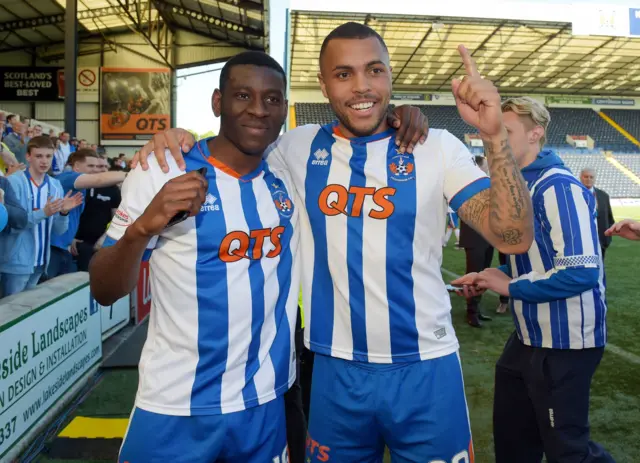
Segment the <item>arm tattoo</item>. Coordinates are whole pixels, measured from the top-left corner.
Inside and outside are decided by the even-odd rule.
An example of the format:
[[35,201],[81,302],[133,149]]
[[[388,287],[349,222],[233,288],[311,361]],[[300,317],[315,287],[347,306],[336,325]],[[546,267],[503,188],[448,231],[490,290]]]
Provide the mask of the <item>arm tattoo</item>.
[[499,143],[485,142],[485,151],[490,170],[491,188],[476,195],[465,202],[459,211],[461,219],[480,233],[492,243],[513,246],[522,243],[526,235],[533,236],[532,208],[530,195],[526,184],[513,157],[506,136]]

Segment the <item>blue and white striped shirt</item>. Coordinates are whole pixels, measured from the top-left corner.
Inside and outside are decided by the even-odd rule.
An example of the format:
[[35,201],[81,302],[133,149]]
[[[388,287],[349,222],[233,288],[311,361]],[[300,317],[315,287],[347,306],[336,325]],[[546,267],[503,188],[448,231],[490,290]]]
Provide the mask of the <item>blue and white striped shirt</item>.
[[343,359],[374,363],[412,362],[445,356],[458,350],[458,341],[452,324],[450,299],[440,272],[447,206],[457,211],[466,200],[491,186],[487,175],[473,162],[473,157],[464,145],[448,131],[432,129],[425,144],[416,146],[414,154],[400,153],[395,144],[395,130],[366,137],[346,139],[338,132],[335,124],[302,126],[284,134],[272,148],[268,158],[270,165],[289,170],[296,190],[295,203],[300,212],[303,299],[305,315],[305,345],[315,352]]
[[512,311],[518,335],[523,343],[530,346],[559,349],[581,349],[605,346],[606,340],[606,323],[605,280],[597,228],[595,199],[552,151],[542,151],[535,162],[522,171],[531,192],[534,211],[535,239],[527,254],[509,256],[507,272],[515,279],[509,286]]
[[[288,181],[264,162],[252,173],[241,176],[211,156],[205,140],[201,140],[186,158],[186,172],[207,166],[208,192],[199,214],[166,229],[149,243],[146,257],[150,263],[151,307],[148,336],[140,359],[140,380],[135,406],[156,413],[174,415],[209,415],[236,412],[266,403],[282,395],[291,387],[296,375],[294,336],[299,286],[297,212],[289,194]],[[112,245],[125,234],[126,228],[140,216],[166,182],[183,174],[169,155],[170,173],[164,174],[153,156],[149,158],[149,171],[145,172],[139,167],[128,175],[122,187],[122,201],[108,229],[105,246]]]

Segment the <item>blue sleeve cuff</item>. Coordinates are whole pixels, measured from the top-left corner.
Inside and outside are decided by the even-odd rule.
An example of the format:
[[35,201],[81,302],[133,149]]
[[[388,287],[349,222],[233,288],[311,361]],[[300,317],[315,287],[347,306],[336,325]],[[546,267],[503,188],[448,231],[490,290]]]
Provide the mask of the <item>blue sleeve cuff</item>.
[[[110,247],[114,245],[118,241],[114,239],[107,235],[103,243],[102,247]],[[146,249],[143,255],[142,260],[144,262],[149,261],[152,254],[153,249]]]
[[506,275],[510,277],[512,277],[507,264],[503,265],[500,265],[497,269],[504,273]]
[[545,279],[538,279],[534,281],[526,279],[514,281],[509,285],[509,289],[510,297],[519,300],[535,303],[543,303],[570,298],[578,295],[593,288],[598,284],[599,278],[599,268],[575,268],[561,270],[557,272],[550,277]]
[[482,191],[490,188],[490,179],[487,177],[483,177],[474,181],[463,188],[450,200],[449,205],[456,213],[460,207],[469,199]]

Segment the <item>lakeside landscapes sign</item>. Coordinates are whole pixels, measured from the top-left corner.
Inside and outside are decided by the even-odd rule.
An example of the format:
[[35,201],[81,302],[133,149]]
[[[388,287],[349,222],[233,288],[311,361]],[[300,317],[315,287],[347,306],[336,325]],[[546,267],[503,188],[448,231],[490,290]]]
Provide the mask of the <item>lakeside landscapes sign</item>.
[[24,317],[0,327],[0,460],[21,437],[30,430],[67,390],[75,384],[79,378],[102,358],[101,314],[98,306],[90,302],[91,298],[88,283],[61,298],[34,310]]

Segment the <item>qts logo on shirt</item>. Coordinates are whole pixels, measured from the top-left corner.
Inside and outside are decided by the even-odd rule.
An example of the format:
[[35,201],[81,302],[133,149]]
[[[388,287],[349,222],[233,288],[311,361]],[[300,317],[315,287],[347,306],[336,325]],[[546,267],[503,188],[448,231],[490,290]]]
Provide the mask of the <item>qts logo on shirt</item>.
[[[363,206],[366,198],[370,197],[376,207],[368,211],[368,216],[375,219],[388,219],[393,213],[396,205],[388,198],[395,195],[397,189],[390,187],[385,187],[381,188],[352,186],[348,189],[341,185],[332,184],[325,187],[319,195],[318,204],[322,213],[328,216],[334,216],[340,214],[352,217],[359,217],[363,215]],[[351,210],[346,210],[351,198],[353,198]]]
[[[223,239],[219,247],[219,257],[223,262],[230,263],[236,262],[242,259],[259,260],[264,257],[269,258],[273,258],[279,256],[282,250],[281,237],[285,230],[285,226],[279,226],[272,229],[267,228],[255,230],[251,230],[248,234],[243,231],[234,231],[227,234]],[[265,246],[265,242],[271,243],[271,246]],[[270,249],[265,253],[265,247]]]
[[313,458],[313,461],[326,462],[330,460],[330,449],[328,446],[322,445],[311,437],[308,433],[307,435],[306,442],[306,453],[308,458],[307,461],[311,461],[310,458]]

